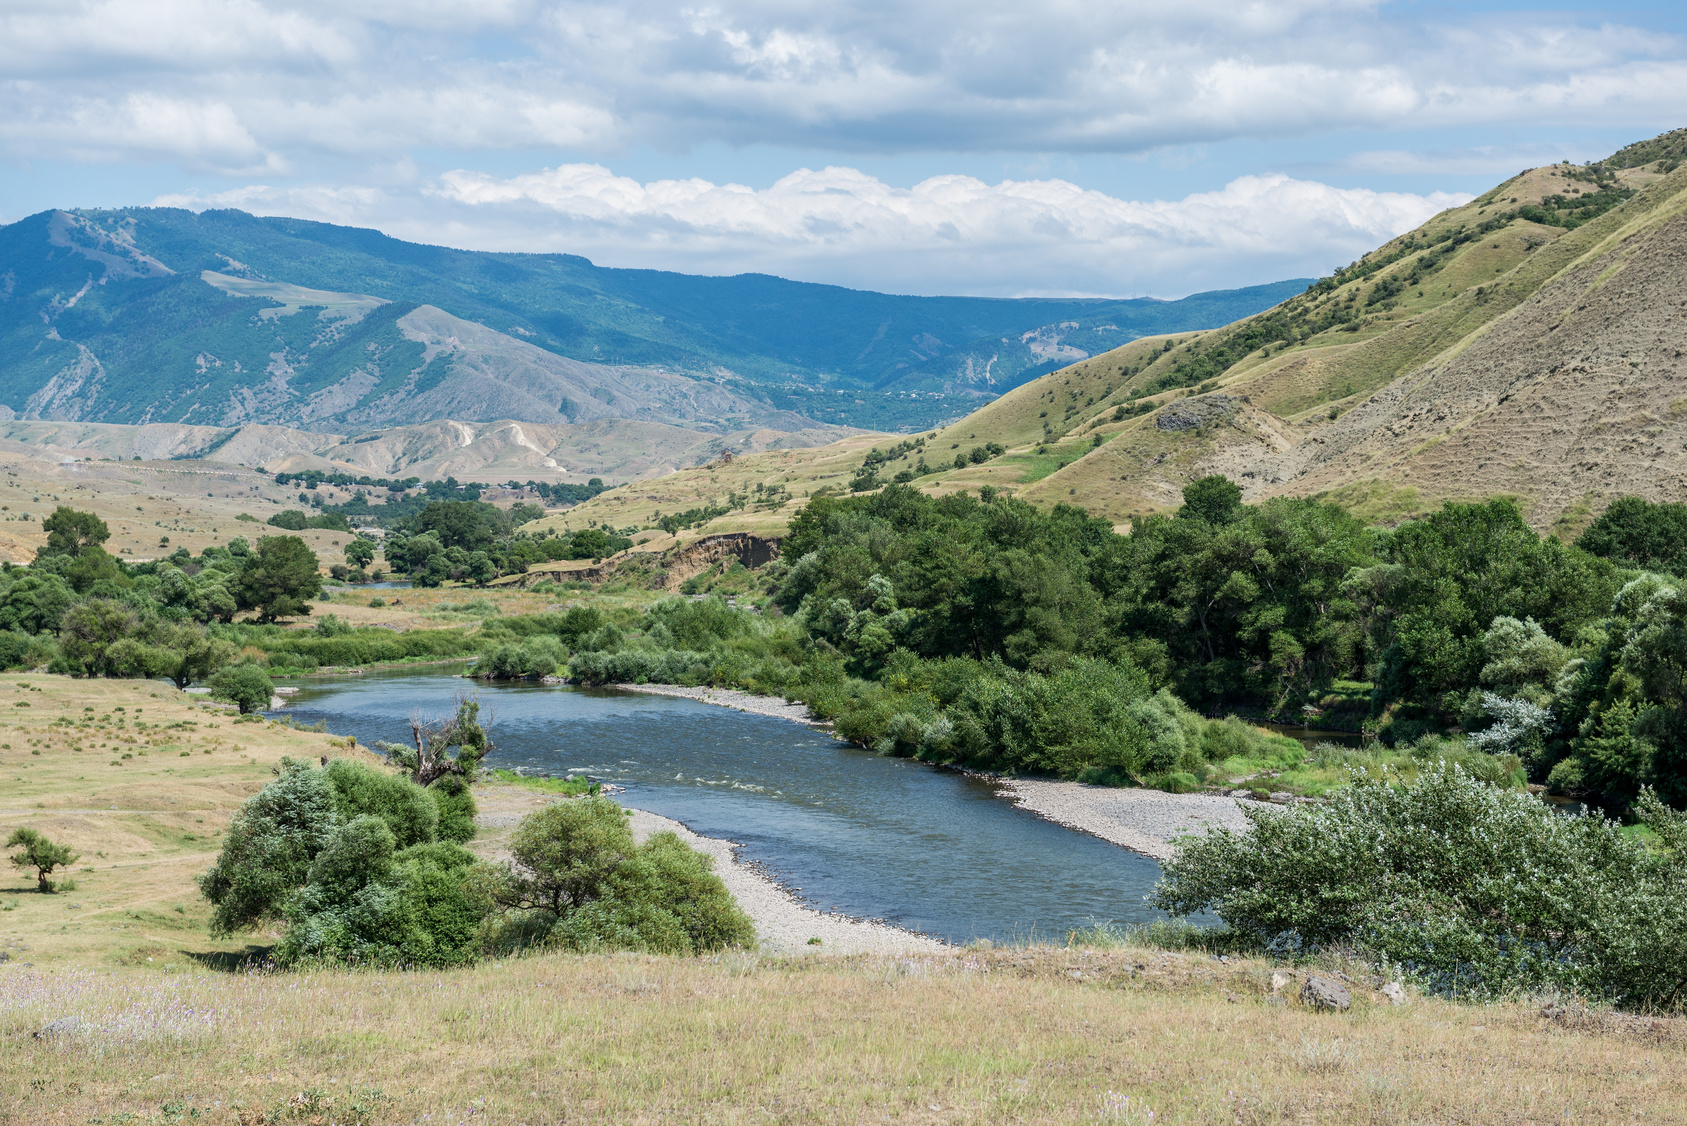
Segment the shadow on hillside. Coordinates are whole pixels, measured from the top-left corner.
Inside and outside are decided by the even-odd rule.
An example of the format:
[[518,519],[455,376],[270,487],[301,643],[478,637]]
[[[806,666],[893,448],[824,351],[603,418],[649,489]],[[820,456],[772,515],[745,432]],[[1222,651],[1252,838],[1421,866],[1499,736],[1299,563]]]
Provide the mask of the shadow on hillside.
[[194,961],[205,968],[221,972],[234,973],[246,973],[273,969],[273,946],[248,945],[243,951],[178,951],[184,956]]

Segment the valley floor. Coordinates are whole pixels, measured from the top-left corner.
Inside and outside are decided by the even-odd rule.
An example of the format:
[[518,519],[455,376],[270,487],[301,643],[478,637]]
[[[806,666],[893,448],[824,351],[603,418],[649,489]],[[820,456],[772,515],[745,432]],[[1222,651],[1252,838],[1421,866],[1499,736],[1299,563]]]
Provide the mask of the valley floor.
[[[1297,994],[1310,967],[1142,948],[934,948],[894,931],[872,947],[856,922],[818,917],[732,862],[727,844],[697,838],[771,941],[771,949],[695,959],[541,954],[444,972],[246,971],[244,942],[211,939],[193,878],[210,863],[238,803],[270,780],[280,757],[357,753],[329,735],[270,720],[247,722],[155,683],[19,675],[0,682],[0,831],[30,824],[83,854],[66,875],[76,887],[41,896],[26,872],[0,880],[0,1125],[202,1123],[207,1126],[709,1122],[1126,1123],[1682,1122],[1687,1065],[1683,1024],[1512,1003],[1476,1006],[1418,997],[1394,1007],[1361,968],[1332,962],[1320,972],[1346,975],[1353,1008],[1342,1015],[1308,1009]],[[513,785],[480,790],[487,852],[544,794]],[[641,815],[641,832],[672,825]]]

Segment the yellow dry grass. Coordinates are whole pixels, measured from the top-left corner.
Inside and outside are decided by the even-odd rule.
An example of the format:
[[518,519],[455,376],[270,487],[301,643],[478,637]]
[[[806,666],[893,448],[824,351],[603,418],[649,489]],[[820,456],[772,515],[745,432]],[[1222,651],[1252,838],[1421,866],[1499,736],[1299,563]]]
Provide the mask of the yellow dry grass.
[[[710,959],[542,955],[447,973],[224,974],[183,964],[172,972],[7,971],[0,1026],[9,1046],[0,1065],[0,1123],[147,1121],[373,1123],[656,1123],[679,1122],[1129,1123],[1682,1122],[1687,1063],[1676,1028],[1664,1023],[1564,1025],[1526,1004],[1468,1006],[1427,999],[1391,1008],[1361,990],[1348,1014],[1317,1013],[1270,991],[1267,966],[1143,950],[1087,951],[1044,948],[908,958],[767,958],[741,952]],[[35,1039],[29,1034],[68,1016],[81,1022],[72,1033]]]
[[181,958],[184,942],[198,952],[236,950],[244,944],[211,941],[204,932],[207,910],[192,879],[211,865],[234,810],[272,778],[272,769],[284,755],[302,758],[362,753],[333,744],[329,736],[270,721],[240,722],[233,712],[177,691],[165,682],[82,680],[38,674],[7,674],[0,681],[0,839],[25,825],[81,853],[72,868],[53,877],[73,880],[76,889],[46,896],[35,892],[34,871],[0,868],[0,936],[15,964],[32,961],[39,968],[85,965],[107,966]]
[[[239,535],[252,539],[282,532],[263,523],[283,509],[307,507],[298,501],[298,489],[280,489],[270,478],[247,467],[209,461],[58,461],[53,454],[6,442],[0,449],[0,559],[27,563],[47,540],[39,525],[60,504],[98,514],[112,531],[106,550],[128,561],[161,558],[184,546],[197,555],[205,546],[220,545]],[[326,564],[343,563],[343,546],[352,538],[349,534],[313,528],[299,533]],[[327,504],[349,499],[350,490],[319,489]],[[254,517],[251,521],[237,519],[243,514]]]

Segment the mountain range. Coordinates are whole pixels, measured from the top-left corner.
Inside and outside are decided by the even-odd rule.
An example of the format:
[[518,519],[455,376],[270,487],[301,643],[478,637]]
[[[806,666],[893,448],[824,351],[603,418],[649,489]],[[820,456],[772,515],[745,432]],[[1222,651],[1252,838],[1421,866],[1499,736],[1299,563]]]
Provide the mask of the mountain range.
[[948,419],[1047,371],[1144,335],[1219,325],[1274,304],[1304,281],[1195,295],[1181,300],[1019,299],[896,296],[752,275],[713,277],[603,268],[577,256],[475,252],[407,243],[373,231],[239,212],[138,208],[107,211],[48,211],[0,228],[0,418],[129,424],[166,423],[229,429],[253,424],[348,435],[445,419],[567,425],[622,420],[718,434],[768,429],[828,439],[856,429],[909,429]]
[[1634,144],[1597,163],[1532,168],[1437,216],[1273,307],[1216,330],[1145,337],[1028,382],[914,444],[897,439],[772,452],[613,490],[566,514],[569,522],[609,519],[620,525],[721,503],[761,482],[776,483],[790,499],[777,512],[765,504],[719,514],[700,531],[754,530],[775,534],[807,495],[911,475],[921,489],[940,493],[992,485],[1041,505],[1074,503],[1123,527],[1143,514],[1175,510],[1189,481],[1218,472],[1238,481],[1250,502],[1281,495],[1329,497],[1372,521],[1398,521],[1453,500],[1513,496],[1535,526],[1571,536],[1620,495],[1681,501],[1687,482],[1687,129]]

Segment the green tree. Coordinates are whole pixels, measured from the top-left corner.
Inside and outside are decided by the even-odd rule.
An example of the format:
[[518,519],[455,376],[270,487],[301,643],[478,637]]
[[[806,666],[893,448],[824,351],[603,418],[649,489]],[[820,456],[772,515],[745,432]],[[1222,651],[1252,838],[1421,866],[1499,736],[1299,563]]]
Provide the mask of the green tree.
[[246,557],[241,569],[230,582],[231,592],[241,610],[256,610],[259,622],[274,622],[278,617],[306,615],[311,611],[308,600],[320,594],[321,580],[318,558],[303,540],[295,536],[266,536],[259,539],[256,550]]
[[1687,504],[1679,502],[1653,503],[1638,497],[1629,496],[1616,499],[1575,541],[1575,546],[1594,555],[1640,568],[1666,572],[1687,577]]
[[60,505],[42,523],[42,530],[48,534],[48,543],[38,551],[38,559],[48,556],[78,557],[87,548],[103,544],[110,536],[109,528],[97,515]]
[[345,557],[349,565],[356,567],[367,567],[372,563],[375,556],[375,545],[373,540],[360,536],[346,545]]
[[133,660],[133,646],[113,652],[113,646],[137,633],[141,618],[131,606],[108,598],[83,599],[65,611],[61,622],[60,645],[65,656],[83,676],[121,676],[120,666],[126,659]]
[[1448,718],[1456,714],[1487,661],[1483,637],[1496,618],[1534,619],[1549,637],[1562,641],[1607,611],[1618,585],[1612,565],[1553,539],[1538,537],[1510,501],[1498,500],[1483,504],[1448,504],[1429,517],[1402,525],[1382,541],[1383,565],[1356,575],[1350,585],[1369,617],[1378,659],[1374,708],[1400,701],[1425,707],[1431,716]]
[[201,891],[215,908],[211,922],[212,933],[224,936],[280,917],[285,900],[307,880],[312,862],[339,826],[334,792],[320,772],[303,763],[283,759],[280,776],[242,805],[230,826],[215,866],[198,878]]
[[31,567],[0,592],[0,625],[28,633],[57,633],[61,627],[63,614],[75,602],[75,593],[60,576],[50,573],[38,573]]
[[412,522],[412,530],[417,533],[432,533],[445,548],[459,547],[471,551],[488,546],[497,538],[509,532],[508,516],[491,504],[476,501],[435,501],[428,503]]
[[1239,486],[1222,475],[1208,475],[1186,486],[1182,491],[1184,503],[1176,515],[1181,518],[1202,520],[1210,524],[1222,524],[1230,522],[1240,513],[1242,492]]
[[515,862],[512,873],[497,897],[505,906],[525,910],[543,910],[556,918],[599,897],[609,876],[638,849],[626,824],[627,811],[612,800],[596,795],[550,805],[524,818],[511,838],[510,849]]
[[210,636],[204,627],[195,623],[171,623],[159,622],[150,629],[149,643],[163,654],[157,673],[170,679],[178,689],[185,690],[191,683],[209,679],[236,659],[238,651],[232,643]]
[[271,526],[290,531],[301,531],[306,529],[308,525],[305,513],[301,510],[288,509],[269,517],[267,523]]
[[267,709],[274,694],[273,682],[261,668],[253,664],[241,664],[222,669],[209,679],[212,697],[236,703],[241,714],[249,714]]
[[12,864],[21,869],[36,868],[39,893],[51,893],[55,889],[50,876],[56,867],[67,867],[78,859],[78,855],[65,845],[54,843],[32,828],[21,827],[14,830],[3,847],[23,849],[11,857]]

